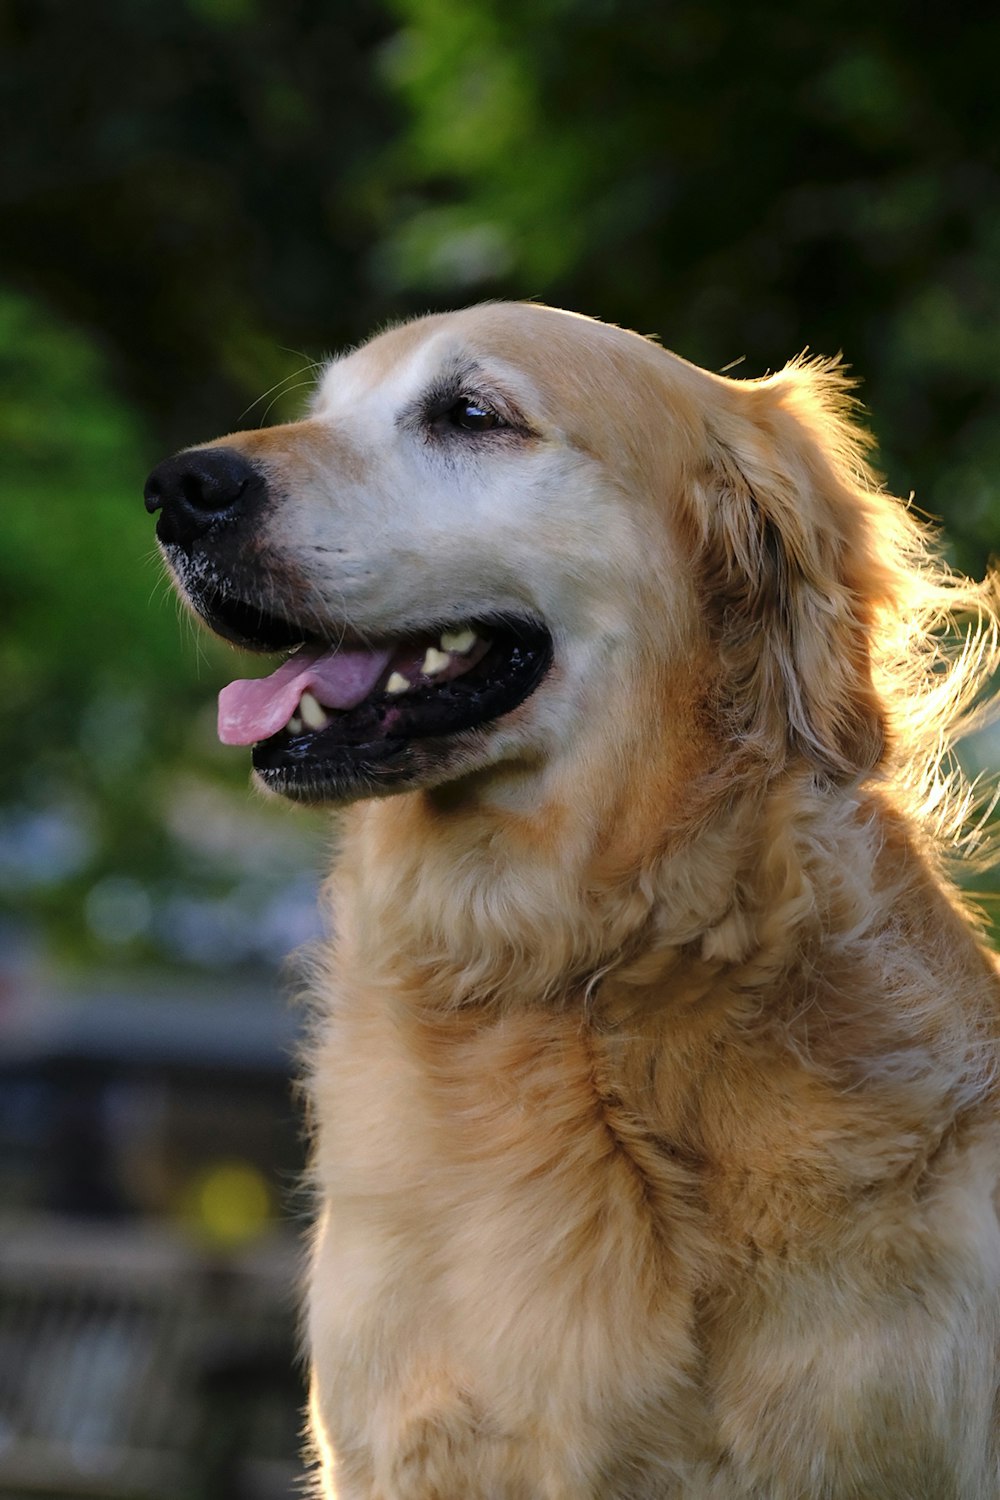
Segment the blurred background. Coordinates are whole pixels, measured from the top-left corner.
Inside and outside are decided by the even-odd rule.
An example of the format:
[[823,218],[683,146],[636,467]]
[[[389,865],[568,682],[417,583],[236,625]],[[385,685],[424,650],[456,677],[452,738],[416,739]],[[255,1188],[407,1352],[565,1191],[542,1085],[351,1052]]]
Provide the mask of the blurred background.
[[[247,756],[215,744],[215,692],[243,667],[182,619],[158,566],[140,492],[146,471],[168,451],[238,428],[295,417],[322,358],[391,319],[490,297],[539,298],[638,328],[706,367],[756,377],[804,349],[844,355],[860,377],[888,486],[943,522],[954,562],[979,575],[1000,535],[1000,11],[992,5],[706,0],[189,0],[2,0],[0,33],[0,653],[0,1496],[61,1500],[281,1500],[297,1492],[300,1374],[294,1358],[303,1147],[292,1080],[299,1021],[285,956],[318,934],[315,893],[331,834],[322,817],[249,797]],[[996,765],[1000,748],[987,732],[966,750],[973,771]]]

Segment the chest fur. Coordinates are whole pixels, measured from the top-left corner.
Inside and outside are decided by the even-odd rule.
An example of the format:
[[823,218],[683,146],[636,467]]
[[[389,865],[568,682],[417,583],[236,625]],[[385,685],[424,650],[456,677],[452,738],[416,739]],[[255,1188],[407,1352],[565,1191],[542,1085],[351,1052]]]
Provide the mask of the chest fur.
[[[602,1065],[578,1016],[526,1015],[493,1022],[451,1017],[444,1027],[360,1007],[336,1021],[324,1047],[316,1107],[323,1121],[316,1165],[329,1206],[317,1254],[323,1295],[313,1306],[313,1344],[338,1368],[340,1392],[349,1390],[344,1361],[377,1367],[396,1392],[446,1379],[471,1392],[502,1430],[530,1431],[542,1411],[558,1409],[571,1445],[581,1454],[593,1447],[612,1410],[617,1424],[644,1426],[653,1409],[658,1440],[675,1451],[688,1447],[703,1422],[695,1387],[694,1306],[706,1257],[703,1217],[686,1168],[659,1148],[602,1085]],[[337,1408],[326,1415],[332,1429],[355,1430],[363,1416]]]

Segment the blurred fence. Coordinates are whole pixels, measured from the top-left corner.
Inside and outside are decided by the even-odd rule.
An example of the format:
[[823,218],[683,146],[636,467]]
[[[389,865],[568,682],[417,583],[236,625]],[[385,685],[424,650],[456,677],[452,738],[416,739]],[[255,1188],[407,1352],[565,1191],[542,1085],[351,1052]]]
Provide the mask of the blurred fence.
[[34,1220],[23,1228],[6,1228],[0,1236],[0,1496],[71,1500],[285,1500],[301,1492],[301,1471],[296,1458],[302,1397],[294,1359],[295,1291],[299,1261],[294,1243],[280,1236],[250,1251],[202,1254],[158,1226],[90,1225],[77,1220]]

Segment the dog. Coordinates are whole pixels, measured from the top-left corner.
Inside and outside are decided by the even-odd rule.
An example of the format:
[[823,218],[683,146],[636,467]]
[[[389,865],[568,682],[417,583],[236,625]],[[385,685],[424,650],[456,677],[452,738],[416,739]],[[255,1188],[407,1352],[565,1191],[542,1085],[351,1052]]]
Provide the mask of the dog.
[[998,968],[950,874],[973,799],[946,754],[996,661],[997,581],[974,584],[946,569],[927,529],[872,478],[847,376],[836,362],[800,359],[768,378],[738,381],[703,371],[634,333],[536,304],[492,304],[397,325],[327,367],[304,420],[228,436],[163,462],[145,489],[163,553],[184,598],[208,627],[244,648],[291,654],[268,678],[230,684],[220,696],[220,737],[250,747],[259,784],[288,797],[345,809],[331,892],[337,930],[311,981],[319,1016],[309,1066],[318,1210],[307,1301],[312,1433],[322,1494],[347,1500],[988,1500],[999,1497]]

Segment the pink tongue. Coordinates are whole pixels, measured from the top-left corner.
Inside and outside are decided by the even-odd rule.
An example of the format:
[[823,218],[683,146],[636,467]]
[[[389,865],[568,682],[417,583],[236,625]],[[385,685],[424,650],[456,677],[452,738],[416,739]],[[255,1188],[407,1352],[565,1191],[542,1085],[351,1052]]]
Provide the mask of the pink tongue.
[[355,707],[371,692],[390,659],[391,651],[343,650],[303,646],[268,677],[234,681],[219,693],[218,733],[220,740],[226,745],[249,745],[269,737],[284,727],[295,713],[302,693],[308,690],[327,708],[345,710]]

